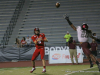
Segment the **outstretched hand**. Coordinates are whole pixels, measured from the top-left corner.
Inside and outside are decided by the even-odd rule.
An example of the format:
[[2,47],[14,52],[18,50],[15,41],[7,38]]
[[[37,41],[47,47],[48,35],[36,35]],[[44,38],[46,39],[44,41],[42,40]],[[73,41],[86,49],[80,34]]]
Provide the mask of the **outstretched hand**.
[[70,26],[76,31],[76,28],[69,19],[69,16],[66,14],[62,16],[67,20],[67,21]]

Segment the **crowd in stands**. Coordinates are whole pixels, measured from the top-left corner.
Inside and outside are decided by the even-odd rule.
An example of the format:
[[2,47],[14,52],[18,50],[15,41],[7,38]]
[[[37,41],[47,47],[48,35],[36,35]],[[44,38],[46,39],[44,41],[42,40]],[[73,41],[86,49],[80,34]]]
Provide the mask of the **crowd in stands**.
[[32,43],[32,41],[30,37],[29,36],[28,34],[26,39],[24,36],[22,39],[23,40],[18,40],[20,39],[16,38],[15,46],[17,46],[19,48],[26,47],[30,47],[34,46]]

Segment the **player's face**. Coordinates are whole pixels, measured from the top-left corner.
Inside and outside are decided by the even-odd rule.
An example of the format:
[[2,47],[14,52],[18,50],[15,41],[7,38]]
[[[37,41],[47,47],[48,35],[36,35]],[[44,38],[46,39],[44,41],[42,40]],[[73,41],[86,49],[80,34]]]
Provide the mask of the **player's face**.
[[92,41],[95,42],[94,38]]
[[88,30],[88,26],[86,25],[82,25],[82,29],[84,30]]
[[18,42],[18,37],[17,40]]
[[35,34],[38,35],[39,33],[39,31],[35,31]]
[[21,39],[24,40],[24,38]]
[[28,39],[30,38],[28,37],[27,37]]
[[96,36],[96,34],[93,35]]

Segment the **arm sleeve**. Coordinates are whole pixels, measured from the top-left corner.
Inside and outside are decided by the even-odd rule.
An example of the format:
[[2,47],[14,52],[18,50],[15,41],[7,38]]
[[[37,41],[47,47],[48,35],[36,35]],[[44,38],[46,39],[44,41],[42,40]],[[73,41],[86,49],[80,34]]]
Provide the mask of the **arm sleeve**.
[[81,29],[81,26],[77,26],[76,29],[78,31],[82,30]]
[[45,34],[43,34],[43,40],[46,39]]
[[33,41],[34,43],[35,39],[34,36],[31,37],[31,38]]

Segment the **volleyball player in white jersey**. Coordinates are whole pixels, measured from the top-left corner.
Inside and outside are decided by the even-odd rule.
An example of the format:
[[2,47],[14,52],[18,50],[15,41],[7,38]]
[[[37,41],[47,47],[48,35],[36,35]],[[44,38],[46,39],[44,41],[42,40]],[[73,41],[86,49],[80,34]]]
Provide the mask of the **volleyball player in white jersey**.
[[69,19],[69,18],[66,14],[64,17],[72,28],[76,31],[77,31],[77,33],[78,41],[79,41],[83,51],[87,57],[90,63],[90,68],[94,66],[93,65],[91,59],[96,63],[99,69],[100,72],[100,64],[90,51],[89,48],[90,50],[90,46],[88,42],[88,38],[90,37],[96,40],[97,39],[93,37],[92,34],[91,30],[88,30],[88,25],[84,23],[83,22],[82,26],[75,27]]

